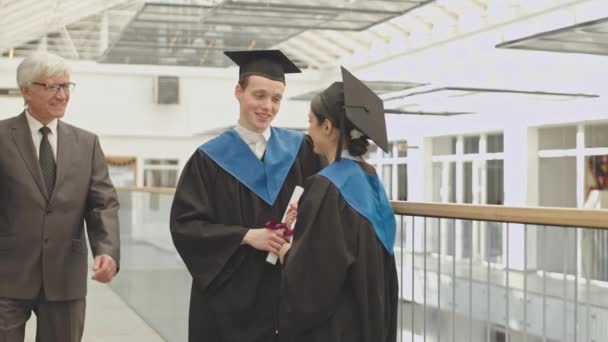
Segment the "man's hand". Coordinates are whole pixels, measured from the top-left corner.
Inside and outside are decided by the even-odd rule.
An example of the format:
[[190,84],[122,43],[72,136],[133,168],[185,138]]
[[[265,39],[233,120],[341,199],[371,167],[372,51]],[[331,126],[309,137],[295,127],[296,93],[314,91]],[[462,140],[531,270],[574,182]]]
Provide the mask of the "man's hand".
[[117,267],[115,260],[109,255],[103,254],[95,257],[94,261],[93,270],[94,274],[91,278],[102,283],[109,283],[113,278],[116,273]]
[[249,229],[244,238],[242,242],[243,245],[249,245],[256,249],[271,252],[277,255],[281,247],[281,246],[287,242],[283,235],[283,230],[272,230],[265,228],[261,229]]

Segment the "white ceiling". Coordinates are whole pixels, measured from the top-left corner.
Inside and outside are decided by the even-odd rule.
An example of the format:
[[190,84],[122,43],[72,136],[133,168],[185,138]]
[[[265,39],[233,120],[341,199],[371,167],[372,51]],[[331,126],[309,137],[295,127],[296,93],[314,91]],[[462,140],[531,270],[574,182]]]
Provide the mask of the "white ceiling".
[[[454,40],[471,33],[490,29],[503,24],[550,12],[560,8],[589,1],[579,0],[436,0],[407,13],[361,31],[306,30],[275,46],[310,69],[323,69],[342,64],[353,66],[372,64],[444,41]],[[145,4],[145,0],[0,0],[0,53],[6,56],[22,56],[38,49],[46,49],[72,59],[98,60],[119,38],[124,29]],[[169,1],[163,3],[207,5],[221,5],[223,0]],[[337,0],[350,4],[368,2],[373,0]],[[272,5],[270,0],[257,0]]]

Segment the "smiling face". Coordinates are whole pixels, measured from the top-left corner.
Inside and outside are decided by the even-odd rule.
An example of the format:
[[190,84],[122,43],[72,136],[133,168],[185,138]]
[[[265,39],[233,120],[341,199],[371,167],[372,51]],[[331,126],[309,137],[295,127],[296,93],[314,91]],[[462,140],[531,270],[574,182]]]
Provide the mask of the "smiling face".
[[251,75],[247,81],[245,86],[237,85],[235,89],[235,94],[240,106],[240,112],[239,123],[244,127],[254,132],[261,133],[267,129],[278,112],[279,111],[282,98],[285,88],[285,84],[279,81],[275,81],[261,76]]
[[33,117],[43,124],[47,124],[53,120],[58,119],[64,116],[70,97],[70,92],[65,88],[61,88],[57,91],[35,83],[46,84],[62,84],[69,83],[70,79],[69,75],[51,77],[45,76],[35,79],[33,84],[29,86],[22,86],[20,89],[23,96]]
[[326,119],[322,120],[312,111],[308,114],[309,118],[309,126],[307,131],[313,142],[314,150],[315,153],[326,157],[328,161],[333,161],[334,158],[338,140],[338,132],[333,125],[330,120]]

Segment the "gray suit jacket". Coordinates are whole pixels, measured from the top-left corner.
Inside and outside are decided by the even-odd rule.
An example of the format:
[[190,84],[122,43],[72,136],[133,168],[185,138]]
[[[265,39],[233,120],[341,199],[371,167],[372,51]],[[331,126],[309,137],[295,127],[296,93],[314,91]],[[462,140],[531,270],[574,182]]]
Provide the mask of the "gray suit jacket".
[[0,298],[35,299],[43,288],[47,300],[67,300],[84,298],[86,294],[87,274],[87,249],[84,220],[93,255],[107,254],[113,257],[118,265],[120,256],[117,194],[110,180],[103,153],[96,135],[60,121],[57,128],[57,176],[54,191],[48,199],[44,182],[26,117],[24,113],[15,117],[0,121]]

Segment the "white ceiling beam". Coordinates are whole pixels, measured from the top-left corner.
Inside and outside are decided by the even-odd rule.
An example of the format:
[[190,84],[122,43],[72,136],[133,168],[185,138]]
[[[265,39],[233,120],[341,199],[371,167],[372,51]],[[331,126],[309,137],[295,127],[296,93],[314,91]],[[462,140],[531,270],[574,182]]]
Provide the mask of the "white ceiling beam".
[[313,58],[303,53],[302,53],[301,49],[292,45],[288,42],[284,42],[278,46],[281,50],[294,57],[302,61],[308,65],[313,68],[320,68],[319,62]]
[[410,31],[408,30],[402,25],[397,22],[391,21],[384,23],[383,26],[388,26],[390,27],[392,31],[394,31],[403,36],[408,36],[410,35]]
[[357,49],[358,45],[350,43],[344,40],[340,40],[336,38],[335,32],[331,31],[316,31],[318,35],[327,41],[338,49],[342,50],[347,51],[347,54],[352,54]]
[[65,45],[67,45],[68,50],[71,54],[71,57],[75,59],[79,59],[79,54],[77,49],[68,31],[64,26],[60,31],[61,36],[63,41]]
[[38,45],[36,50],[40,52],[44,52],[48,51],[48,44],[47,37],[45,34],[39,41]]
[[[2,8],[0,15],[4,20],[0,37],[0,53],[10,48],[38,38],[43,34],[49,32],[58,31],[62,26],[69,25],[79,20],[130,0],[63,0],[60,2],[49,2],[49,0],[36,0],[34,1],[24,0],[6,8]],[[55,5],[55,11],[49,15],[49,9]],[[24,21],[29,24],[24,25]]]
[[320,48],[331,53],[332,57],[337,58],[345,55],[352,52],[352,51],[332,43],[327,39],[323,37],[319,31],[306,31],[299,35],[299,39],[303,39]]
[[337,44],[345,45],[349,50],[356,51],[361,49],[365,49],[369,48],[369,45],[361,42],[360,39],[356,39],[352,37],[352,34],[348,35],[344,32],[335,31],[331,31],[327,30],[328,31],[323,31],[323,35],[333,41]]
[[432,25],[428,25],[428,23],[424,22],[418,18],[412,15],[413,16],[407,15],[398,18],[394,21],[397,22],[401,25],[412,34],[414,33],[419,34],[424,34],[422,35],[430,34],[432,29]]
[[487,23],[486,18],[487,18],[487,14],[486,10],[487,6],[481,5],[473,0],[436,0],[436,4],[448,10],[457,14],[458,16],[457,30],[461,32],[469,31],[478,28]]
[[[416,53],[462,39],[486,32],[495,31],[502,28],[504,34],[513,29],[518,22],[531,22],[560,13],[576,12],[578,8],[583,7],[590,2],[605,0],[554,0],[542,7],[530,11],[529,6],[518,6],[527,0],[469,0],[471,5],[486,8],[489,15],[485,15],[481,23],[468,30],[452,30],[438,35],[433,32],[427,36],[423,33],[431,33],[428,29],[424,32],[424,27],[428,25],[428,20],[424,18],[417,9],[402,16],[397,22],[407,25],[417,26],[420,31],[413,31],[406,43],[384,51],[380,54],[373,49],[359,50],[345,59],[351,67],[359,68],[376,65],[397,58]],[[573,15],[567,17],[572,19]],[[500,13],[502,9],[505,13]]]
[[371,33],[371,39],[372,43],[379,40],[383,43],[387,43],[391,41],[391,36],[384,30],[380,27],[377,27],[381,25],[378,25],[371,27],[367,30],[363,32]]
[[[452,18],[454,20],[454,24],[458,22],[461,15],[461,11],[453,6],[449,6],[444,3],[446,2],[435,2],[434,5],[437,8],[447,16]],[[456,1],[452,3],[458,2],[458,0],[454,0]]]
[[415,16],[419,19],[425,22],[432,27],[439,26],[452,26],[457,24],[458,20],[458,16],[453,14],[449,11],[447,11],[441,6],[435,3],[431,3],[430,5],[421,7],[417,10]]
[[298,36],[291,39],[287,42],[293,46],[301,50],[303,54],[306,54],[318,62],[314,63],[318,66],[327,64],[332,62],[336,60],[336,58],[323,52],[325,50],[317,48],[319,46],[312,45],[305,40],[303,40]]
[[359,32],[357,32],[357,36],[361,41],[365,42],[365,45],[370,46],[378,42],[385,43],[389,42],[389,38],[384,36],[377,32],[370,29],[367,30]]
[[371,39],[367,39],[366,40],[365,35],[366,34],[360,35],[366,31],[360,32],[355,32],[345,31],[341,34],[343,37],[347,37],[349,38],[353,41],[366,48],[370,48],[372,46],[372,42]]
[[100,21],[99,39],[98,50],[99,55],[101,55],[108,49],[110,36],[109,33],[109,18],[108,11],[104,11],[101,16]]

